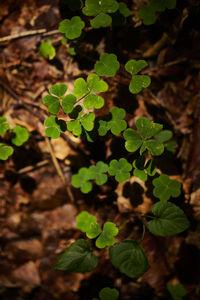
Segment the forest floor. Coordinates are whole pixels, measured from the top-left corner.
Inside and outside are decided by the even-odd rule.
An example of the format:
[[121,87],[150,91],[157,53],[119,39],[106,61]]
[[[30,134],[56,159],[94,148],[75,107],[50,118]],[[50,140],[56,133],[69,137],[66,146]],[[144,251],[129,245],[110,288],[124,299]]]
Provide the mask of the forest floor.
[[[109,32],[105,40],[105,30],[89,31],[82,45],[84,52],[73,57],[68,54],[66,45],[61,44],[62,35],[57,31],[60,21],[69,15],[67,7],[62,1],[54,0],[35,1],[31,0],[9,0],[0,2],[0,115],[4,115],[12,128],[18,124],[28,129],[30,138],[24,145],[15,149],[14,155],[6,161],[0,161],[0,298],[4,300],[17,299],[63,299],[83,300],[98,296],[99,290],[106,286],[118,288],[121,300],[170,299],[166,289],[168,282],[181,283],[187,291],[186,299],[197,300],[200,296],[200,58],[200,2],[191,0],[179,1],[175,10],[162,13],[159,20],[152,26],[144,26],[135,19],[138,6],[145,1],[126,1],[131,9],[131,21],[124,27],[118,27]],[[108,136],[100,138],[96,143],[88,143],[67,132],[65,140],[61,137],[50,141],[45,135],[43,121],[48,115],[47,109],[41,100],[53,83],[67,83],[69,92],[73,90],[73,83],[76,78],[85,77],[93,71],[94,62],[103,51],[115,53],[122,65],[130,59],[147,59],[149,66],[145,71],[152,79],[151,85],[136,97],[128,92],[128,80],[123,66],[115,77],[106,78],[110,88],[104,95],[105,105],[100,114],[105,114],[115,105],[125,109],[127,113],[126,120],[130,127],[134,127],[136,117],[145,116],[163,125],[174,132],[174,140],[179,144],[174,155],[164,155],[155,161],[160,169],[182,183],[182,194],[175,202],[184,209],[192,225],[188,231],[174,237],[158,238],[147,233],[142,243],[152,268],[137,280],[131,280],[114,269],[107,256],[101,254],[98,268],[91,272],[85,274],[57,271],[52,267],[58,256],[69,245],[77,239],[83,236],[76,228],[76,215],[85,209],[102,220],[112,221],[119,224],[131,218],[131,224],[124,227],[120,238],[139,237],[141,230],[136,213],[150,213],[153,204],[146,191],[145,185],[133,178],[117,185],[111,181],[102,188],[95,187],[91,193],[85,195],[71,186],[71,176],[81,167],[100,160],[123,157],[126,152],[121,138]],[[43,59],[38,50],[40,42],[50,39],[56,50],[56,57],[52,60]],[[14,36],[27,31],[42,30],[26,37]],[[6,36],[10,36],[8,40],[2,40]]]

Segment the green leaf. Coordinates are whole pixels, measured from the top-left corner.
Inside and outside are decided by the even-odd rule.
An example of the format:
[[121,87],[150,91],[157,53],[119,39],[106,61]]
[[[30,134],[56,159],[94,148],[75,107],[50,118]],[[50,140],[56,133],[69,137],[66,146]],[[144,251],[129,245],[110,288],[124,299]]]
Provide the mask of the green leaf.
[[109,129],[107,127],[107,121],[101,119],[99,120],[98,121],[98,132],[99,136],[105,136]]
[[120,13],[126,18],[127,17],[130,15],[130,11],[129,8],[128,8],[126,3],[122,2],[119,3],[119,8],[118,8]]
[[94,16],[100,13],[101,12],[114,13],[118,8],[118,4],[116,0],[100,0],[102,1],[96,0],[86,0],[85,2],[85,6],[82,11],[83,11],[84,14],[88,16]]
[[178,197],[181,193],[181,183],[176,180],[171,180],[168,175],[164,174],[163,174],[156,178],[152,182],[154,186],[153,193],[153,195],[158,198],[162,201],[166,201],[170,199],[170,197]]
[[168,141],[164,143],[164,147],[165,147],[167,151],[174,153],[176,149],[178,146],[177,142],[173,141]]
[[55,56],[56,55],[56,51],[53,45],[49,42],[44,42],[42,43],[41,43],[39,47],[39,51],[42,57],[43,56],[45,58],[52,60]]
[[143,143],[146,149],[147,148],[148,150],[150,155],[154,156],[158,156],[162,154],[164,151],[164,146],[161,142],[153,140],[146,140],[148,141],[144,141],[144,143]]
[[74,39],[78,38],[80,36],[85,25],[84,20],[83,22],[79,16],[75,16],[70,19],[72,20],[67,19],[63,20],[60,24],[59,27],[59,31],[64,34],[65,34],[66,38],[71,39],[71,40]]
[[96,184],[98,185],[102,185],[106,183],[107,181],[107,175],[105,174],[108,170],[108,165],[101,161],[98,161],[96,165],[93,165],[89,167],[90,178],[96,180]]
[[75,56],[77,54],[76,49],[75,47],[68,47],[67,52],[68,50],[68,54],[72,55],[70,56]]
[[10,127],[10,125],[6,122],[6,118],[4,117],[0,117],[0,135],[1,135],[5,134]]
[[76,218],[77,224],[77,228],[83,232],[85,232],[88,238],[92,239],[97,237],[101,232],[101,229],[99,225],[96,220],[96,217],[91,215],[86,211],[82,211]]
[[143,117],[141,117],[136,120],[136,126],[137,128],[145,139],[154,136],[160,131],[162,130],[163,126],[163,125],[156,123],[153,122],[148,119],[149,118]]
[[90,21],[91,26],[96,29],[103,27],[108,27],[110,26],[112,22],[112,18],[109,15],[102,12],[100,13],[94,18]]
[[119,230],[114,223],[110,222],[106,222],[103,227],[103,231],[97,239],[95,244],[97,245],[95,246],[101,249],[101,248],[105,248],[107,246],[112,246],[115,242],[115,241],[114,237],[118,234]]
[[188,220],[186,216],[182,210],[174,204],[170,202],[164,201],[160,201],[154,205],[152,211],[156,218],[148,222],[148,228],[151,233],[155,235],[162,236],[169,236],[178,234],[186,230],[190,225]]
[[134,76],[133,76],[129,85],[129,91],[133,94],[137,94],[141,92],[143,88],[147,88],[150,84],[151,82],[151,78],[147,75],[136,75]]
[[12,136],[13,136],[11,140],[14,145],[19,146],[23,145],[29,138],[29,134],[27,129],[20,126],[15,126],[12,131]]
[[70,94],[66,95],[64,98],[63,96],[62,103],[62,108],[65,114],[66,113],[68,114],[72,112],[74,108],[74,104],[76,103],[76,97],[74,95]]
[[10,156],[12,155],[14,151],[12,147],[7,145],[3,143],[0,143],[0,160],[7,160],[9,156]]
[[129,164],[125,158],[120,158],[119,161],[115,160],[112,160],[109,165],[108,172],[111,176],[115,176],[116,181],[121,182],[126,180],[130,178],[130,172],[132,169],[132,167],[130,163]]
[[91,113],[86,114],[82,117],[80,121],[85,130],[90,131],[94,128],[94,121],[95,117],[94,113],[89,112]]
[[51,116],[45,120],[44,125],[48,128],[45,131],[46,135],[51,138],[55,139],[59,137],[60,136],[60,132],[65,132],[67,128],[66,127],[66,122],[64,120],[60,120],[55,116]]
[[119,298],[119,294],[118,290],[114,288],[112,289],[108,287],[104,288],[99,292],[99,294],[100,300],[117,300]]
[[154,176],[156,172],[155,165],[153,160],[149,160],[145,165],[145,158],[144,156],[140,156],[140,157],[135,160],[134,159],[133,165],[135,169],[134,168],[133,174],[134,176],[139,178],[144,181],[146,181],[148,176]]
[[183,297],[186,296],[186,291],[183,285],[179,283],[180,284],[173,285],[175,284],[168,283],[167,285],[167,289],[169,292],[173,300],[183,300]]
[[67,123],[67,128],[69,131],[73,133],[73,135],[80,137],[78,136],[80,136],[82,132],[82,128],[79,120],[72,120]]
[[139,149],[140,145],[141,146],[143,141],[140,135],[134,130],[130,128],[128,128],[128,129],[124,131],[123,135],[126,141],[125,146],[126,150],[130,152],[134,152]]
[[82,273],[89,272],[94,269],[97,265],[98,263],[98,259],[90,250],[90,246],[88,241],[87,240],[79,239],[70,246],[64,253],[59,256],[55,264],[54,263],[54,268],[58,270],[77,272]]
[[155,137],[158,141],[162,142],[162,143],[167,141],[172,138],[173,134],[172,131],[168,130],[162,130],[159,132],[155,135],[154,134],[154,139]]
[[54,96],[50,95],[47,95],[43,97],[43,102],[48,108],[50,113],[53,114],[57,114],[59,112],[60,106],[60,99]]
[[85,81],[83,78],[79,78],[75,80],[74,84],[74,88],[73,93],[77,98],[81,98],[90,92],[89,91],[89,90]]
[[113,107],[110,111],[111,116],[112,116],[110,121],[107,122],[107,129],[112,131],[111,132],[115,135],[117,135],[119,134],[124,130],[126,129],[127,125],[126,121],[121,119],[123,119],[125,117],[126,113],[124,109],[116,107]]
[[105,76],[110,77],[115,75],[118,70],[120,66],[119,61],[118,63],[117,57],[115,54],[111,54],[105,53],[100,56],[100,60],[94,64],[96,65],[94,66],[95,70],[99,76]]
[[104,99],[100,96],[98,96],[92,93],[85,97],[85,98],[83,102],[84,106],[88,109],[99,109],[103,107],[104,105]]
[[62,97],[65,93],[66,92],[68,87],[67,86],[67,85],[62,83],[60,84],[55,84],[51,86],[49,90],[51,94],[56,95],[58,97]]
[[156,174],[156,170],[154,161],[153,160],[149,160],[145,166],[145,168],[147,172],[148,175],[150,176],[154,176]]
[[115,268],[119,269],[120,272],[127,275],[129,277],[134,279],[139,277],[149,270],[149,266],[148,261],[143,249],[135,240],[125,240],[121,243],[117,244],[109,249],[110,256],[111,262]]
[[156,20],[156,16],[154,8],[149,4],[144,4],[142,5],[141,5],[138,11],[138,17],[144,21],[142,22],[146,25],[150,25],[154,24]]
[[139,60],[137,61],[133,59],[129,60],[125,65],[125,67],[126,71],[133,75],[135,75],[140,71],[147,66],[148,66],[147,62],[144,60]]
[[90,173],[88,169],[84,167],[80,169],[79,169],[78,173],[73,175],[72,178],[72,185],[76,188],[80,188],[82,193],[87,193],[91,191],[92,189],[92,185],[90,181],[88,180],[92,179],[90,177]]
[[105,81],[100,79],[100,77],[96,74],[91,74],[87,77],[87,81],[89,89],[93,92],[106,92],[108,89],[108,85]]

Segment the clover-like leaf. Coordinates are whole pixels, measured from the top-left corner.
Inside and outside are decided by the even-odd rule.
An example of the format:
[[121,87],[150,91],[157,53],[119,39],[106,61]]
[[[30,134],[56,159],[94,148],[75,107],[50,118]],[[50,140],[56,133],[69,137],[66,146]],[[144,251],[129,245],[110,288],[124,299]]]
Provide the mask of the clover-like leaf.
[[149,138],[155,135],[160,131],[162,130],[163,126],[163,125],[156,123],[153,122],[148,119],[149,118],[143,117],[141,117],[136,120],[136,126],[137,128],[140,132],[144,138]]
[[127,8],[127,4],[123,2],[119,2],[119,6],[118,9],[119,11],[125,18],[129,16],[130,15],[130,11],[128,7]]
[[76,98],[73,94],[70,94],[66,95],[64,98],[63,96],[62,103],[62,108],[65,114],[66,113],[68,114],[72,112],[74,108],[74,104],[76,103]]
[[92,190],[92,185],[90,181],[88,180],[92,179],[90,177],[90,173],[88,169],[84,167],[83,167],[79,169],[78,173],[73,175],[72,178],[72,185],[76,188],[80,188],[81,192],[86,194]]
[[29,134],[27,129],[20,126],[15,126],[12,131],[12,136],[13,136],[11,140],[14,145],[19,146],[23,145],[29,138]]
[[182,300],[184,299],[182,298],[186,296],[186,291],[183,285],[179,283],[174,285],[175,284],[169,283],[167,285],[167,289],[171,296],[173,300]]
[[58,270],[69,271],[81,273],[89,272],[95,268],[97,266],[98,262],[98,258],[92,253],[90,249],[90,245],[88,241],[83,239],[80,239],[75,242],[63,253],[59,256],[55,264],[54,263],[54,268]]
[[66,84],[60,83],[62,84],[55,84],[51,86],[49,90],[51,94],[52,94],[60,98],[61,97],[64,95],[67,90],[67,88],[68,88]]
[[126,180],[130,178],[130,172],[132,169],[132,167],[130,163],[124,158],[120,158],[119,161],[115,160],[115,159],[111,161],[109,165],[108,172],[111,176],[115,176],[116,181],[121,182]]
[[129,128],[124,131],[123,135],[125,139],[126,140],[125,145],[126,150],[130,152],[134,152],[139,149],[140,146],[142,145],[143,141],[140,135],[134,130],[130,128]]
[[59,112],[60,106],[60,99],[57,97],[51,95],[47,95],[43,97],[43,102],[48,108],[50,113],[55,114],[57,114]]
[[105,53],[100,56],[100,60],[94,64],[96,65],[94,66],[95,70],[99,76],[105,76],[110,77],[115,75],[118,70],[120,66],[119,61],[118,63],[117,57],[115,54],[111,54]]
[[104,288],[99,292],[99,296],[100,300],[117,300],[119,298],[119,294],[118,290],[114,288],[112,289],[108,287],[105,288]]
[[156,139],[161,142],[162,142],[162,143],[167,141],[172,138],[173,134],[172,131],[168,130],[162,130],[159,132],[155,135],[154,134],[155,139]]
[[135,75],[140,71],[147,66],[148,66],[147,62],[144,60],[137,60],[139,61],[132,59],[130,60],[125,64],[125,68],[127,72],[128,72],[132,75]]
[[94,126],[94,121],[95,117],[94,113],[93,113],[89,112],[91,113],[86,114],[82,117],[80,121],[82,126],[83,126],[85,130],[89,131],[93,130]]
[[134,240],[124,240],[124,241],[111,247],[109,251],[111,262],[115,268],[119,269],[120,272],[127,275],[129,277],[134,279],[139,277],[149,270],[149,266],[148,261],[144,251],[142,247]]
[[109,131],[110,129],[112,133],[116,135],[120,134],[122,131],[126,129],[127,125],[126,121],[124,120],[122,120],[125,116],[126,113],[124,109],[116,107],[113,107],[110,111],[111,116],[112,116],[110,121],[107,122],[107,128]]
[[83,78],[79,78],[75,80],[74,84],[74,88],[73,93],[77,98],[81,98],[90,92],[84,79]]
[[170,199],[170,197],[178,197],[181,193],[181,184],[179,181],[175,180],[171,180],[168,175],[164,174],[163,174],[153,180],[153,182],[154,187],[153,192],[154,196],[158,198],[163,201],[163,200],[166,201]]
[[84,106],[88,109],[99,109],[103,107],[104,105],[104,99],[100,96],[98,96],[92,93],[85,97],[85,98],[83,102]]
[[107,181],[107,174],[105,174],[108,170],[108,165],[101,161],[98,161],[96,165],[93,165],[89,167],[90,178],[96,180],[96,184],[98,185],[102,185],[106,183]]
[[0,160],[7,160],[9,156],[10,156],[12,155],[14,151],[12,147],[7,145],[3,143],[0,143]]
[[141,5],[138,11],[138,17],[144,21],[142,22],[146,25],[153,25],[151,24],[155,23],[156,19],[156,14],[154,8],[149,4],[145,4]]
[[79,120],[72,120],[68,122],[67,125],[67,129],[73,133],[73,135],[78,137],[80,136],[82,132],[82,128]]
[[83,22],[79,16],[75,16],[70,19],[72,20],[66,19],[62,21],[61,22],[59,26],[59,31],[64,34],[65,34],[66,38],[71,39],[71,40],[74,39],[78,38],[80,36],[85,25],[84,20]]
[[99,225],[96,220],[96,217],[91,215],[86,211],[82,211],[76,218],[77,224],[77,228],[83,232],[85,232],[88,238],[92,239],[97,237],[101,232],[101,229]]
[[90,74],[87,78],[88,88],[89,86],[90,91],[95,92],[104,92],[108,90],[108,85],[105,81],[100,79],[98,75],[93,73],[94,74]]
[[149,139],[151,140],[144,141],[140,151],[140,155],[141,154],[147,149],[148,149],[149,154],[153,156],[157,156],[161,155],[164,151],[164,147],[163,143],[160,142],[155,140]]
[[6,122],[6,118],[4,117],[0,117],[0,135],[1,135],[5,134],[10,127],[10,125]]
[[84,14],[88,16],[95,16],[101,12],[108,13],[114,13],[118,8],[118,2],[115,0],[100,0],[102,1],[96,0],[86,0],[85,2],[85,6],[82,11],[83,11]]
[[45,120],[44,125],[47,127],[45,131],[46,135],[51,138],[55,139],[59,137],[60,136],[60,132],[65,132],[67,128],[66,124],[67,123],[63,120],[58,119],[56,116],[51,116]]
[[105,224],[104,222],[103,230],[102,232],[97,239],[95,245],[96,243],[96,247],[101,248],[99,249],[104,248],[107,246],[112,246],[115,242],[115,241],[114,237],[118,234],[119,230],[115,224],[111,222],[106,222]]
[[137,94],[141,92],[143,88],[147,88],[150,84],[151,82],[151,78],[147,75],[136,75],[134,76],[133,76],[129,85],[129,91],[133,94]]
[[129,60],[125,65],[125,69],[133,76],[129,85],[129,91],[134,94],[135,94],[139,93],[142,89],[147,87],[150,85],[151,81],[150,77],[146,75],[138,75],[136,74],[148,65],[145,60],[139,60],[137,61],[133,59],[131,60]]
[[188,220],[184,212],[179,207],[174,204],[170,202],[164,201],[158,201],[153,207],[152,211],[155,216],[156,217],[152,220],[148,222],[148,227],[149,231],[155,235],[162,236],[169,236],[178,234],[186,230],[190,225]]
[[41,55],[45,58],[52,60],[55,56],[56,55],[56,51],[53,45],[49,42],[44,42],[40,44],[39,51]]
[[112,22],[112,18],[107,14],[102,12],[100,13],[94,18],[90,21],[91,26],[96,29],[98,28],[105,27],[109,27],[111,24]]

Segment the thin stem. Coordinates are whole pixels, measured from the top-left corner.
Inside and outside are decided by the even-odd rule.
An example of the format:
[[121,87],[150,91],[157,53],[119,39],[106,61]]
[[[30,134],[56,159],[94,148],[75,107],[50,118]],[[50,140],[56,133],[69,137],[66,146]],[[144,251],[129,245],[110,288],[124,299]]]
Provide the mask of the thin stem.
[[143,242],[146,231],[146,227],[144,223],[143,224],[143,231],[141,239],[139,243],[140,244]]

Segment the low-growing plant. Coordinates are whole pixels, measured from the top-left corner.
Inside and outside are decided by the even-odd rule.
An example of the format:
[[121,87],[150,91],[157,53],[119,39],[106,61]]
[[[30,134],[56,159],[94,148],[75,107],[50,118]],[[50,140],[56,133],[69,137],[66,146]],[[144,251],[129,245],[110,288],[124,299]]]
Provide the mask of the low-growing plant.
[[[14,148],[8,144],[7,140],[4,137],[5,135],[8,131],[10,127],[9,123],[6,122],[6,118],[4,117],[0,117],[0,135],[2,136],[0,139],[0,160],[6,160],[13,154],[14,150]],[[10,133],[10,137],[12,144],[19,147],[20,146],[21,146],[28,140],[29,136],[28,131],[27,129],[17,125],[8,133]]]
[[[172,131],[163,129],[163,125],[152,121],[144,116],[137,118],[133,128],[129,128],[126,119],[126,111],[122,108],[116,106],[110,109],[109,113],[100,117],[95,116],[94,109],[100,109],[104,107],[104,99],[101,93],[105,93],[110,88],[105,78],[115,76],[121,65],[115,53],[106,53],[101,54],[98,61],[94,64],[94,71],[88,75],[87,79],[80,77],[74,81],[74,88],[72,93],[67,93],[67,85],[62,83],[51,86],[48,94],[43,98],[43,102],[47,107],[51,115],[45,122],[47,136],[51,138],[58,138],[61,132],[70,131],[74,136],[83,138],[92,143],[97,139],[108,134],[119,136],[129,154],[135,153],[137,158],[132,159],[131,155],[108,161],[99,161],[87,167],[82,165],[77,174],[72,175],[72,186],[79,189],[82,193],[86,194],[92,191],[94,183],[99,186],[106,184],[109,177],[113,177],[118,182],[128,181],[132,175],[145,182],[152,177],[153,195],[158,200],[153,206],[151,215],[141,215],[141,223],[143,227],[142,240],[129,239],[119,242],[120,238],[116,239],[122,227],[108,220],[101,226],[97,221],[96,217],[91,215],[86,210],[77,215],[77,229],[86,234],[86,239],[78,239],[60,255],[54,265],[54,269],[84,273],[93,270],[98,264],[98,258],[93,252],[91,246],[95,245],[96,250],[109,247],[109,255],[111,264],[122,273],[131,278],[135,279],[147,272],[150,266],[142,244],[145,234],[145,227],[152,234],[158,236],[169,236],[178,234],[186,230],[189,226],[189,222],[183,210],[173,203],[173,198],[179,197],[181,193],[181,182],[171,179],[167,174],[163,174],[156,166],[155,157],[162,155],[166,151],[174,152],[176,145],[171,139],[173,135]],[[112,0],[90,0],[74,2],[70,0],[66,2],[72,10],[81,10],[84,15],[89,17],[90,23],[93,29],[110,26],[114,21],[116,16],[120,14],[125,18],[129,17],[130,11],[125,3]],[[129,59],[124,66],[124,70],[130,78],[129,88],[130,94],[137,94],[150,85],[152,79],[147,75],[140,73],[149,64],[144,60]],[[64,34],[64,42],[70,44],[69,40],[74,40],[81,36],[86,25],[80,16],[75,16],[70,19],[66,19],[61,22],[59,28],[60,32]],[[140,7],[138,16],[143,19],[145,25],[155,22],[155,13],[175,7],[176,1],[164,1],[151,0],[149,4]],[[110,290],[105,290],[99,294],[100,299],[118,299],[117,291]],[[58,113],[61,111],[68,116],[64,119],[58,119]],[[95,243],[91,243],[90,239],[95,239]]]

